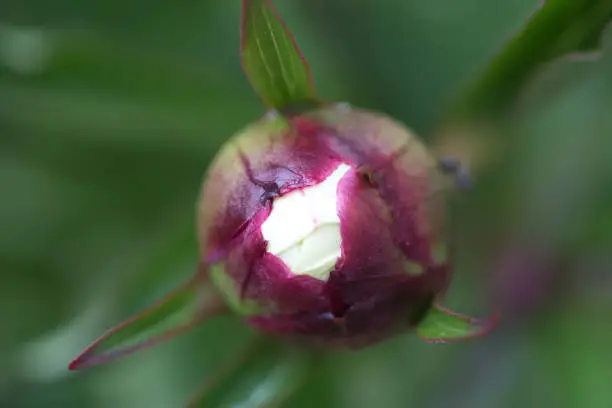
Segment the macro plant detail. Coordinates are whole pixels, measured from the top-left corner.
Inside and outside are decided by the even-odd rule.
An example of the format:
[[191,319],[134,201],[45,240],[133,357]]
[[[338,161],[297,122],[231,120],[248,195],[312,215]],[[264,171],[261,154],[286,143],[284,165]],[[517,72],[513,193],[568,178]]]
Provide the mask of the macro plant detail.
[[355,347],[364,346],[418,324],[449,283],[451,273],[443,233],[444,194],[448,186],[448,177],[419,141],[399,124],[384,116],[340,105],[322,107],[294,115],[265,117],[228,144],[212,166],[200,202],[199,230],[203,263],[210,268],[211,278],[237,312],[257,330],[292,337],[307,343]]
[[[241,55],[243,68],[253,87],[266,106],[268,112],[232,137],[219,151],[204,179],[197,208],[197,233],[201,261],[193,278],[147,310],[110,330],[69,365],[73,370],[116,359],[170,338],[222,313],[232,312],[265,338],[280,338],[280,342],[252,348],[241,361],[254,361],[260,356],[279,356],[307,368],[316,353],[334,348],[362,348],[411,330],[426,341],[437,343],[467,339],[487,333],[496,324],[496,316],[478,320],[449,311],[442,303],[444,294],[451,282],[454,263],[447,216],[449,196],[471,184],[468,175],[457,160],[435,157],[415,133],[401,123],[384,114],[341,103],[321,102],[314,88],[310,70],[295,41],[269,0],[244,0],[243,6]],[[193,402],[194,406],[209,406],[209,394],[203,393]],[[474,107],[484,100],[477,86],[471,96]],[[223,378],[229,378],[241,369],[236,368]]]

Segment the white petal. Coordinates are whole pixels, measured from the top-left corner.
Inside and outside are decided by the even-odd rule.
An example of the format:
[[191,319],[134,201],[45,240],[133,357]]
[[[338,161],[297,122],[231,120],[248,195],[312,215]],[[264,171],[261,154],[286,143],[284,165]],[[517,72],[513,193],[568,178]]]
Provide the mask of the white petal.
[[268,252],[281,258],[294,274],[307,274],[326,281],[337,260],[341,255],[341,243],[340,222],[337,211],[337,187],[341,179],[350,168],[347,164],[341,164],[327,179],[317,185],[294,191],[274,200],[272,210],[267,220],[263,223],[261,228],[263,236],[268,242]]

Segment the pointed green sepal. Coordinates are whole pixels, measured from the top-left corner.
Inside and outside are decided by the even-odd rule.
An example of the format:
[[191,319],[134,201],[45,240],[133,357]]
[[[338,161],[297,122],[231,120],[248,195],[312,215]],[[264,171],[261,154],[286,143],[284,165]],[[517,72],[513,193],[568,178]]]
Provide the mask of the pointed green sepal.
[[242,0],[242,30],[241,51],[243,68],[255,91],[267,106],[280,110],[290,108],[294,106],[311,103],[316,99],[310,70],[306,61],[302,55],[292,34],[287,28],[274,6],[271,0]]
[[215,408],[220,407],[271,408],[281,406],[302,386],[316,366],[317,356],[306,350],[292,348],[286,345],[280,344],[268,338],[258,337],[225,366],[221,368],[217,374],[209,379],[189,404],[188,408]]
[[455,313],[439,305],[434,305],[428,312],[424,319],[420,322],[416,329],[418,336],[427,342],[436,343],[443,343],[464,340],[481,336],[491,331],[497,323],[498,319],[498,314],[485,319],[479,319]]
[[195,325],[224,311],[224,307],[219,299],[210,288],[207,278],[199,276],[178,288],[147,309],[109,330],[87,348],[68,366],[71,371],[111,361],[150,347],[170,339],[186,331]]

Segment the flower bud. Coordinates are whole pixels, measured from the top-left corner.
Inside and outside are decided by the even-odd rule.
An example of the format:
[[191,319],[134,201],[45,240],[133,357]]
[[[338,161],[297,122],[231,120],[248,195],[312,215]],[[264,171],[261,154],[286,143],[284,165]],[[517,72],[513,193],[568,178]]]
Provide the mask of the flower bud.
[[289,116],[270,115],[249,126],[224,146],[212,165],[203,186],[198,211],[198,230],[202,260],[208,266],[213,281],[231,306],[259,331],[288,337],[310,344],[345,347],[362,347],[416,326],[448,283],[450,274],[443,237],[444,194],[448,181],[422,143],[404,126],[381,114],[338,106],[331,106]]

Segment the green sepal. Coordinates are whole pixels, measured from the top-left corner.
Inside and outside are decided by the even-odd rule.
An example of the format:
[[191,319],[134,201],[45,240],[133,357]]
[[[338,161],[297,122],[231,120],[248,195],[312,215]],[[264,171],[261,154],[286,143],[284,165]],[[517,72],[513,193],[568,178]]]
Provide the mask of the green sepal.
[[175,290],[162,299],[145,310],[109,330],[82,352],[69,366],[70,371],[108,362],[126,356],[168,340],[188,330],[194,326],[226,310],[224,305],[211,289],[207,277],[199,275]]
[[273,5],[271,0],[242,0],[242,32],[241,51],[243,68],[255,91],[268,107],[280,110],[290,109],[296,106],[308,105],[316,100],[310,69],[306,61],[302,55],[292,34],[288,29]]
[[491,331],[498,321],[498,316],[494,315],[485,319],[479,319],[455,313],[435,303],[423,319],[417,326],[416,331],[419,337],[428,342],[435,343],[444,343],[464,340],[481,336]]

